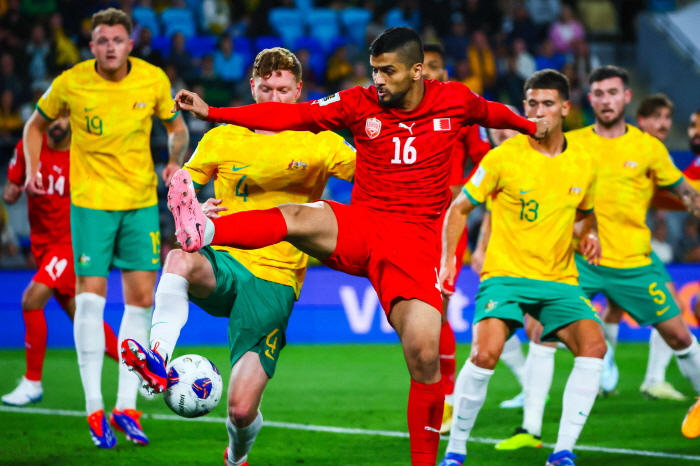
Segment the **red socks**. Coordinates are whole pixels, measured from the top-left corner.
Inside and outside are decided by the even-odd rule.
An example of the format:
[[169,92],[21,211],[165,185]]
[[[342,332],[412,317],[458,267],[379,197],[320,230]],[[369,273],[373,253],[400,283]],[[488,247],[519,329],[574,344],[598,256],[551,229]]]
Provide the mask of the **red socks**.
[[278,207],[273,209],[240,212],[214,219],[215,231],[211,245],[228,246],[246,250],[257,249],[275,244],[284,240],[287,235],[287,226],[284,217]]
[[36,309],[32,310],[23,310],[23,314],[25,325],[25,340],[27,368],[25,376],[28,380],[35,381],[41,381],[42,377],[42,368],[46,350],[47,340],[47,327],[43,309]]
[[120,361],[119,357],[118,344],[118,339],[110,325],[104,321],[105,344],[105,352],[107,356],[118,362]]
[[442,378],[443,387],[444,391],[444,395],[451,395],[454,389],[456,374],[456,342],[454,333],[448,320],[441,327],[441,331],[439,347],[440,361],[440,371]]
[[410,438],[412,466],[434,466],[436,462],[440,438],[439,432],[443,416],[444,400],[442,381],[432,384],[422,384],[411,380],[411,385],[408,402],[408,425]]

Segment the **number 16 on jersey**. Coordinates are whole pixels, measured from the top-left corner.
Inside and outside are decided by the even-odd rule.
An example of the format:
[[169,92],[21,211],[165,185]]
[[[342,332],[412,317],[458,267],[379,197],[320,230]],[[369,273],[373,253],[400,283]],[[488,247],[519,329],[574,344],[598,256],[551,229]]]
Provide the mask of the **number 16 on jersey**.
[[[417,153],[416,148],[411,145],[416,138],[414,137],[410,137],[406,140],[402,150],[401,138],[397,137],[393,137],[393,141],[395,145],[395,150],[394,157],[391,161],[392,164],[412,164],[416,162],[417,158]],[[404,155],[402,160],[401,155]]]

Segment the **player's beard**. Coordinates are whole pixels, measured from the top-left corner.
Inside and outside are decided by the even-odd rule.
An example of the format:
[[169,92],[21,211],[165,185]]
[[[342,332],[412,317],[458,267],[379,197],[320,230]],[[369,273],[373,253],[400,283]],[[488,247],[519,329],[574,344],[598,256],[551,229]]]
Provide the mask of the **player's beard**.
[[383,89],[386,93],[384,100],[377,94],[379,104],[391,108],[395,108],[399,106],[399,105],[410,90],[410,86],[407,86],[404,90],[400,90],[392,93],[385,87]]
[[700,136],[696,136],[690,140],[690,148],[693,153],[697,155],[700,155]]
[[623,108],[612,120],[608,121],[604,121],[602,117],[602,113],[601,115],[596,115],[596,118],[601,125],[606,128],[610,128],[614,126],[620,122],[620,120],[624,119],[625,110],[624,107]]
[[70,128],[64,128],[57,126],[48,131],[48,135],[52,140],[56,144],[60,144],[70,133]]

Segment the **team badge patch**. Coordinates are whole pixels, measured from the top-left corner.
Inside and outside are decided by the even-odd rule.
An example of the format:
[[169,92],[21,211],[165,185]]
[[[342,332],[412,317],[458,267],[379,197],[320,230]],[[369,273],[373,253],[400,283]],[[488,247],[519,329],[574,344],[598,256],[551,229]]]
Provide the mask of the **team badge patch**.
[[578,196],[582,192],[581,188],[577,187],[571,187],[569,191],[570,196],[571,195]]
[[437,118],[433,120],[434,126],[434,131],[451,131],[451,122],[449,118]]
[[381,121],[376,118],[369,118],[366,122],[366,126],[365,128],[366,132],[370,139],[375,139],[380,133],[382,124]]
[[625,161],[624,166],[624,168],[629,169],[635,169],[638,167],[638,163],[635,161]]

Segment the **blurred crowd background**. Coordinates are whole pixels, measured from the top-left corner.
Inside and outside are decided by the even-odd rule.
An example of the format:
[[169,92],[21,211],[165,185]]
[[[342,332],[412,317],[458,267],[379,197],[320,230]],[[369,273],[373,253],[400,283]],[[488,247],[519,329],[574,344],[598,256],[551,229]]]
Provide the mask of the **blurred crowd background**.
[[[522,108],[524,80],[536,70],[552,68],[562,71],[572,83],[572,110],[565,122],[568,131],[594,122],[586,97],[588,73],[599,65],[611,63],[626,67],[631,73],[635,98],[627,113],[632,124],[636,103],[649,92],[648,84],[635,73],[635,46],[638,14],[647,11],[671,11],[692,2],[677,0],[125,0],[0,0],[0,184],[5,184],[7,164],[39,97],[48,89],[53,78],[80,61],[92,58],[89,47],[91,14],[110,6],[130,12],[135,22],[133,55],[165,69],[175,92],[183,88],[194,90],[213,106],[237,106],[252,103],[249,80],[255,54],[266,47],[284,46],[296,53],[303,66],[303,101],[316,99],[345,88],[372,85],[367,49],[372,40],[388,27],[409,26],[420,32],[425,42],[444,45],[450,79],[461,82],[486,98]],[[700,237],[697,223],[683,214],[652,212],[648,218],[654,234],[654,245],[665,261],[700,262]],[[0,267],[35,267],[29,249],[25,201],[9,207],[0,206],[1,242]],[[157,171],[167,162],[167,136],[161,124],[154,124],[151,145]],[[687,121],[676,120],[668,148],[687,152],[687,140],[683,137]],[[211,125],[184,115],[190,131],[191,151]],[[351,185],[332,182],[325,196],[344,202],[350,201]],[[171,216],[161,202],[164,255],[169,249],[167,240],[173,233]],[[164,198],[165,186],[159,186],[159,195]]]

